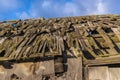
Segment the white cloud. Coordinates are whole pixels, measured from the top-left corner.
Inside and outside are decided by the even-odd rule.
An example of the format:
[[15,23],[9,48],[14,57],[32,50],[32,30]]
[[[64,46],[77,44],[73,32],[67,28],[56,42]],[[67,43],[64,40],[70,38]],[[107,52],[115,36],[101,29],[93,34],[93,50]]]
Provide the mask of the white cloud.
[[98,0],[98,3],[96,5],[96,9],[97,7],[96,11],[92,14],[104,14],[108,12],[107,7],[108,6],[104,3],[103,2],[102,0]]
[[44,1],[42,4],[42,6],[43,8],[51,6],[51,2],[49,1]]
[[90,1],[92,0],[86,0],[86,1],[82,3],[86,10],[85,14],[87,15],[91,14],[89,15],[100,14],[107,14],[109,12],[108,9],[107,3],[102,0],[96,0]]
[[16,13],[16,16],[20,19],[27,19],[32,17],[28,14],[29,13],[22,11],[24,12],[18,13]]
[[13,2],[16,3],[16,0],[0,0],[0,4],[4,7],[12,7],[13,8],[17,6],[15,3],[13,6]]
[[66,16],[71,16],[80,15],[80,13],[78,5],[77,5],[74,3],[66,3],[64,6],[63,10],[63,14],[68,15]]
[[0,12],[5,12],[9,10],[17,9],[19,6],[21,4],[19,0],[0,0]]
[[[47,0],[41,1],[37,0],[39,1],[33,3],[31,6],[31,7],[28,12],[23,11],[26,13],[29,13],[26,15],[32,18],[33,17],[37,18],[35,17],[41,17],[41,16],[45,17],[49,17],[47,18],[52,17],[57,17],[72,16],[77,16],[81,14],[80,11],[81,11],[79,5],[74,2],[63,2],[65,3],[61,2],[61,3],[54,0]],[[21,16],[24,14],[19,15]]]
[[59,1],[61,2],[54,0],[35,0],[37,1],[33,2],[29,10],[27,11],[20,12],[22,13],[18,15],[20,16],[17,15],[18,17],[23,19],[28,18],[33,18],[33,17],[35,18],[43,16],[44,17],[56,17],[71,16],[78,16],[82,15],[95,14],[104,14],[108,13],[108,9],[106,8],[108,8],[106,4],[103,0],[86,0],[82,1],[80,0],[64,1],[66,2]]

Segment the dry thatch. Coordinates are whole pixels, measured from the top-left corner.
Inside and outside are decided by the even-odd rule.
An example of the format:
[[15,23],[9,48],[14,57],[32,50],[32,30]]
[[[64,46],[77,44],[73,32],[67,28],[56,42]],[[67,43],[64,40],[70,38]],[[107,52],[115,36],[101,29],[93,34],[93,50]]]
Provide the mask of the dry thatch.
[[60,55],[66,53],[71,56],[75,56],[77,57],[81,56],[85,59],[91,59],[100,58],[108,56],[117,55],[120,53],[120,15],[98,15],[94,16],[90,16],[74,17],[59,18],[43,19],[44,18],[36,19],[21,20],[15,21],[10,21],[4,22],[0,24],[0,54],[1,60],[8,59],[19,59],[23,58],[40,57],[51,56]]

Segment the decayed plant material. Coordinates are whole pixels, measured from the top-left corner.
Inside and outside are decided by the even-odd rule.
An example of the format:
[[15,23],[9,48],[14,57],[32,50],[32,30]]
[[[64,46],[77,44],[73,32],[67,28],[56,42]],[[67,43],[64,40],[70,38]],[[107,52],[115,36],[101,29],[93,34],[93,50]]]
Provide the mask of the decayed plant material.
[[119,46],[120,47],[119,41],[120,43],[120,23],[120,16],[118,15],[106,15],[108,16],[101,15],[103,16],[95,15],[97,16],[93,16],[73,17],[60,18],[42,19],[44,18],[36,19],[31,19],[14,21],[10,21],[4,22],[0,24],[0,54],[1,60],[8,59],[16,59],[14,60],[25,58],[38,57],[51,56],[60,55],[66,53],[68,54],[66,55],[71,55],[77,57],[81,56],[85,59],[91,59],[100,58],[105,56],[116,55],[120,52]]

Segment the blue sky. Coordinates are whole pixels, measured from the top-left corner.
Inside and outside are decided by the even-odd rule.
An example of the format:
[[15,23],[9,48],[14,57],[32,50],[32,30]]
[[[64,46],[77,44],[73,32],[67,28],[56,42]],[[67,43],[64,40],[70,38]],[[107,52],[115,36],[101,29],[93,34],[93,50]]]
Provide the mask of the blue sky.
[[98,14],[120,14],[120,0],[0,0],[0,21],[4,20],[8,20],[21,19],[36,18],[43,17],[47,18],[58,17],[75,16],[89,15]]

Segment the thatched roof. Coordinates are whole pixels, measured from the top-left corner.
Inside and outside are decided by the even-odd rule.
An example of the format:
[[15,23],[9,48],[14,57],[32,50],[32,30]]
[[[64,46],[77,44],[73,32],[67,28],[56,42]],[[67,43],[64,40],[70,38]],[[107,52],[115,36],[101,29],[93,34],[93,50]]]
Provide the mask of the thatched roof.
[[117,55],[120,53],[120,15],[98,15],[94,16],[90,16],[72,17],[60,18],[42,19],[44,18],[36,19],[21,20],[15,21],[10,21],[4,22],[0,24],[0,59],[17,59],[35,57],[41,57],[50,56],[61,55],[65,53],[67,53],[67,55],[74,56],[78,57],[81,56],[88,59],[99,58],[108,56]]

